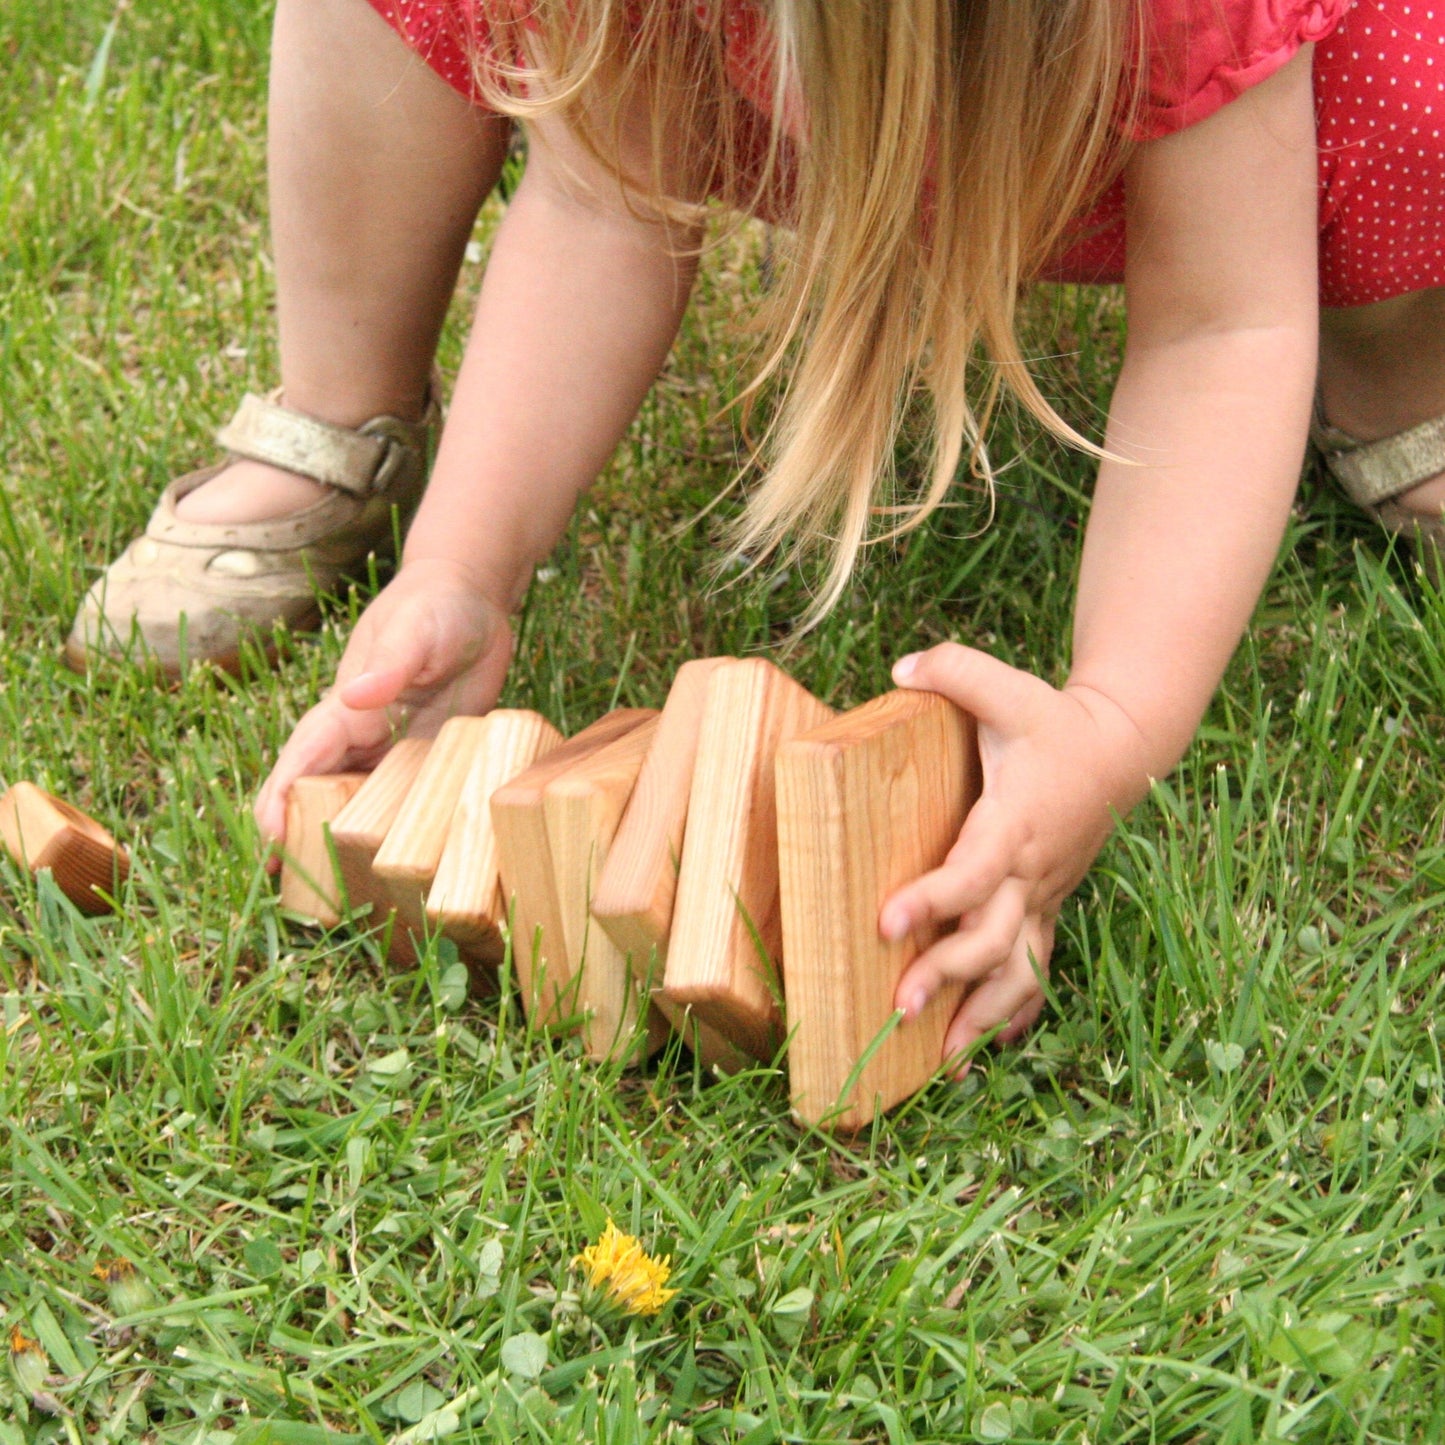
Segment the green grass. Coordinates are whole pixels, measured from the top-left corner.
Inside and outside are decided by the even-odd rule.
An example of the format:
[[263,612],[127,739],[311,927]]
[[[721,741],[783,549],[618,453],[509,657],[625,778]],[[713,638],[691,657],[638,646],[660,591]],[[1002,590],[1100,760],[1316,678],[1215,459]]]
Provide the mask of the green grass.
[[[426,1411],[459,1399],[458,1440],[1414,1442],[1445,1438],[1444,1066],[1435,1019],[1443,988],[1445,600],[1330,498],[1307,495],[1248,639],[1189,757],[1111,844],[1062,917],[1050,1014],[1021,1046],[985,1058],[963,1086],[941,1082],[851,1142],[799,1131],[775,1068],[710,1080],[675,1050],[640,1074],[586,1064],[575,1043],[532,1036],[511,1001],[467,999],[443,944],[412,974],[388,971],[365,933],[299,931],[280,913],[261,866],[247,802],[282,738],[335,664],[346,617],[238,683],[204,672],[169,692],[124,669],[80,680],[62,668],[58,647],[82,590],[175,471],[198,463],[240,391],[274,381],[261,169],[266,15],[240,0],[0,6],[0,777],[35,779],[96,814],[131,844],[137,864],[117,918],[82,921],[48,885],[0,865],[1,1318],[48,1352],[50,1414],[0,1370],[0,1441],[389,1441]],[[720,516],[670,537],[730,475],[734,437],[712,418],[736,343],[728,321],[756,278],[745,245],[713,264],[666,378],[531,597],[508,697],[573,730],[615,702],[656,705],[682,659],[779,643],[804,596],[801,580],[704,592]],[[1012,458],[996,523],[978,538],[967,510],[870,566],[837,614],[787,658],[800,680],[840,707],[882,690],[893,655],[933,638],[961,636],[1058,677],[1089,468],[1005,426],[998,455]],[[609,1217],[673,1260],[678,1297],[654,1320],[619,1318],[579,1294],[570,1261]],[[1073,348],[1055,379],[1084,425],[1106,395],[1119,337],[1112,298],[1053,296]],[[93,1271],[118,1259],[135,1266],[139,1296],[116,1299]]]

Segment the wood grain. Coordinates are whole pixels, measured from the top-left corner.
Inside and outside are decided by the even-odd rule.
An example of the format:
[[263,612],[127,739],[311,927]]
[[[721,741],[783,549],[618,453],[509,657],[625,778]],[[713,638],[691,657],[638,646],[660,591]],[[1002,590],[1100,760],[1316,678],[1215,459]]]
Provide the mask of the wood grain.
[[[654,994],[664,974],[693,773],[710,677],[727,659],[711,658],[687,661],[678,670],[661,713],[658,727],[610,849],[594,894],[592,912],[616,947],[629,957],[636,980],[645,993]],[[684,1007],[671,1006],[658,993],[656,1003],[705,1066],[733,1072],[750,1062],[750,1057]]]
[[[373,862],[433,746],[430,739],[408,738],[397,741],[332,823],[332,834],[349,908],[355,910],[371,905],[373,926],[384,925],[395,909],[390,888],[373,870]],[[410,930],[393,920],[388,958],[404,967],[416,963],[416,949]]]
[[679,667],[661,713],[656,732],[597,883],[592,911],[619,948],[645,959],[656,948],[659,964],[664,963],[684,838],[689,799],[709,680],[726,659],[709,658],[690,661]]
[[286,843],[281,855],[280,905],[314,923],[329,928],[340,922],[342,883],[334,863],[330,838],[330,825],[366,780],[366,773],[345,773],[300,778],[292,784],[286,804]]
[[421,937],[426,929],[426,897],[438,868],[464,779],[486,739],[488,717],[453,717],[442,725],[373,860],[373,873],[383,880],[401,921]]
[[892,944],[878,937],[878,916],[883,901],[896,887],[942,864],[978,794],[980,777],[973,720],[940,696],[894,691],[780,747],[776,762],[785,987],[790,1033],[788,1062],[793,1109],[802,1121],[851,1131],[918,1090],[940,1066],[944,1034],[963,992],[961,985],[943,990],[917,1020],[897,1024],[859,1069],[878,1036],[894,1019],[893,993],[904,969],[938,934],[933,929]]
[[558,982],[565,988],[568,977],[565,935],[544,809],[545,789],[565,772],[657,715],[650,710],[620,709],[605,716],[551,752],[492,794],[490,807],[512,946],[513,964],[527,1016],[544,1021],[560,1017]]
[[640,1017],[647,1019],[649,1051],[667,1036],[665,1019],[653,1018],[649,999],[640,996],[627,956],[592,918],[592,892],[657,729],[657,719],[650,719],[553,778],[542,791],[542,806],[565,947],[565,978],[553,959],[549,981],[558,991],[558,1003],[580,1014],[588,1054],[602,1060],[631,1048]]
[[670,1010],[692,1009],[693,1015],[753,1057],[769,1059],[783,1038],[777,976],[784,951],[778,909],[778,874],[774,758],[779,744],[832,718],[832,711],[773,665],[761,659],[728,659],[714,671],[709,681],[688,806],[687,823],[661,998]]
[[77,808],[27,781],[14,784],[0,799],[0,840],[13,861],[32,872],[49,869],[57,886],[80,911],[93,915],[111,911],[112,905],[104,895],[114,895],[129,874],[129,856],[104,827]]
[[425,903],[427,922],[466,950],[500,959],[502,952],[500,924],[504,916],[497,845],[489,804],[492,794],[563,743],[562,735],[540,714],[525,710],[499,709],[487,714],[473,755],[459,789],[444,844]]

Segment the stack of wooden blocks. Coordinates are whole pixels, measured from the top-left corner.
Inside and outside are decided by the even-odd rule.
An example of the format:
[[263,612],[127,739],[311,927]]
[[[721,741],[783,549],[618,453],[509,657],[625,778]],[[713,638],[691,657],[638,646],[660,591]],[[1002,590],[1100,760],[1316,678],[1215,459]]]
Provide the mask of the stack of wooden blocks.
[[802,1121],[853,1130],[917,1090],[935,1071],[959,990],[944,990],[917,1020],[896,1021],[892,994],[902,971],[932,935],[885,943],[877,933],[878,908],[892,889],[942,863],[980,786],[972,720],[937,695],[896,691],[839,716],[776,668],[759,659],[704,659],[682,666],[661,712],[625,709],[609,714],[568,741],[534,712],[507,710],[447,722],[434,741],[403,740],[372,773],[302,779],[291,792],[282,898],[289,908],[331,926],[345,909],[371,905],[373,924],[391,914],[392,957],[407,962],[430,930],[453,939],[475,973],[494,971],[509,931],[514,969],[529,1017],[545,1026],[580,1027],[592,1056],[661,1042],[676,1028],[708,1064],[726,1068],[774,1057],[785,1040],[793,1109]]

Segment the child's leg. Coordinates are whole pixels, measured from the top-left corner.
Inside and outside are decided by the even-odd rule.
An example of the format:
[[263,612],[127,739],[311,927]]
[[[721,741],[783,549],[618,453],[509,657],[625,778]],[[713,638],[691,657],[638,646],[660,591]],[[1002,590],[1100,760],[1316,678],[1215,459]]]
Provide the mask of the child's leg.
[[[1445,414],[1445,289],[1418,292],[1365,306],[1322,312],[1320,372],[1321,401],[1327,422],[1361,441],[1379,440]],[[1445,506],[1445,475],[1436,476],[1395,499],[1411,512],[1438,517]]]
[[[434,351],[476,213],[496,179],[506,152],[510,123],[475,109],[424,64],[364,0],[279,0],[274,33],[269,105],[269,178],[284,402],[289,407],[347,427],[384,413],[413,421],[421,416]],[[244,522],[284,515],[315,502],[323,492],[317,483],[258,463],[241,460],[183,500],[179,509],[189,521]]]

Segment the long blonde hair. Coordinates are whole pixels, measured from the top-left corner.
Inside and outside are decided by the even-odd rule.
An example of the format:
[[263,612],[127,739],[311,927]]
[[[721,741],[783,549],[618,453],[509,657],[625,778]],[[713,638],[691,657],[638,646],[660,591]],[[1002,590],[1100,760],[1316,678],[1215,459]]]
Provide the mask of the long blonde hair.
[[[1031,375],[1016,335],[1017,298],[1120,164],[1143,21],[1138,0],[754,0],[771,25],[772,113],[770,137],[762,163],[745,167],[747,110],[735,97],[722,24],[699,28],[690,0],[533,0],[524,18],[499,22],[482,82],[491,103],[522,116],[544,107],[570,111],[592,149],[605,158],[613,141],[605,98],[649,86],[656,157],[668,135],[707,136],[703,172],[691,185],[747,210],[789,194],[787,262],[765,307],[770,340],[746,397],[773,380],[781,398],[760,446],[764,471],[734,532],[738,549],[768,555],[791,538],[795,549],[824,541],[831,557],[809,619],[820,617],[843,592],[863,544],[913,529],[939,506],[964,462],[991,484],[984,432],[1004,388],[1050,431],[1076,444],[1088,445],[1053,409]],[[920,395],[930,407],[919,485],[901,494],[894,459],[908,404]],[[529,50],[547,56],[544,69],[496,59]],[[969,386],[980,351],[984,368],[980,387]]]

